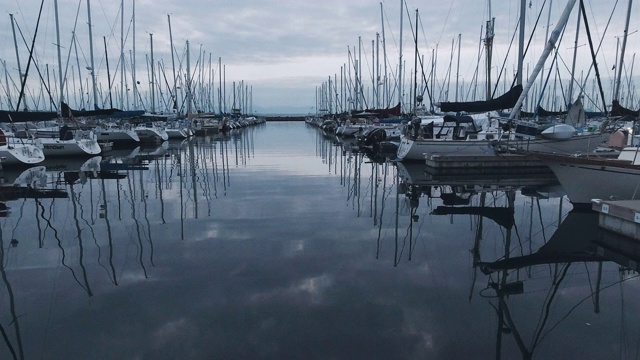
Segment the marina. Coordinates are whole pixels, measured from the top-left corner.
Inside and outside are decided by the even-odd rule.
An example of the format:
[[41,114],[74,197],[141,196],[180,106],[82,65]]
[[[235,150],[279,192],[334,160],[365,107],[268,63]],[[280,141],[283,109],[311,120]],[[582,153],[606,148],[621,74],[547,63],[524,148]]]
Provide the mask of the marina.
[[[0,359],[131,359],[628,359],[639,358],[640,252],[640,102],[633,73],[639,39],[635,25],[640,9],[627,3],[584,0],[502,2],[431,2],[423,13],[411,2],[246,2],[196,3],[109,1],[50,2],[4,2],[8,22],[0,30],[0,204]],[[215,14],[211,21],[197,21],[205,14]]]

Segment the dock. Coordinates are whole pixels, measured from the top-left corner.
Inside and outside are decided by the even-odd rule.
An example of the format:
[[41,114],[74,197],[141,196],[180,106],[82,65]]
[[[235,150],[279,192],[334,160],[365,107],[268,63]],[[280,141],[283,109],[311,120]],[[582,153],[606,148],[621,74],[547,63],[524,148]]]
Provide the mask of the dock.
[[[599,218],[599,227],[633,239],[640,241],[640,200],[623,200],[609,201],[594,199],[592,202],[592,209],[600,213]],[[636,245],[640,247],[640,242]]]

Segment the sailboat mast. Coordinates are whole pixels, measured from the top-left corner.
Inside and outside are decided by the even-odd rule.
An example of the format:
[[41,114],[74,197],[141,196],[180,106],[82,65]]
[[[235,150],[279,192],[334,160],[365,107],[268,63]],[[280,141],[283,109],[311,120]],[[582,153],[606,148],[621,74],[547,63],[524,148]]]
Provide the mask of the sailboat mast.
[[124,108],[124,84],[125,80],[124,75],[125,68],[124,63],[124,0],[121,0],[121,24],[120,51],[121,49],[120,56],[120,105],[123,110]]
[[486,100],[490,100],[492,98],[491,81],[492,52],[492,47],[494,35],[494,31],[495,19],[491,17],[491,1],[489,0],[488,5],[488,17],[489,19],[486,23],[485,36],[486,58],[486,85],[487,91],[486,96]]
[[461,41],[461,34],[459,34],[458,37],[458,49],[457,60],[456,79],[456,80],[455,101],[458,102],[458,94],[459,82],[460,62]]
[[388,76],[386,47],[384,19],[383,6],[382,1],[380,4],[381,13],[382,31],[383,60],[384,66],[384,73],[383,96],[384,107],[389,107],[389,101],[388,97],[389,93],[387,87],[387,82]]
[[223,113],[222,104],[222,71],[221,58],[220,56],[218,60],[219,76],[219,80],[218,97],[218,101],[219,113],[221,114]]
[[177,104],[177,83],[176,76],[175,63],[174,50],[172,34],[172,30],[170,16],[168,13],[167,17],[168,19],[169,33],[170,37],[171,57],[172,61],[173,77],[173,108],[177,110],[178,109]]
[[[550,0],[549,3],[548,15],[545,35],[545,39],[549,38],[548,37],[549,29],[550,25],[550,21],[552,5],[552,0]],[[540,88],[540,92],[542,95],[543,91],[544,77],[541,77],[539,86]],[[540,96],[540,99],[542,99],[542,96]],[[544,68],[544,64],[543,62],[543,66]],[[580,16],[580,14],[577,15]]]
[[133,24],[132,25],[132,36],[133,50],[131,55],[132,59],[132,65],[133,99],[133,103],[134,109],[138,109],[138,91],[136,77],[136,32],[135,9],[135,0],[133,0],[132,19]]
[[54,0],[54,1],[56,28],[57,53],[58,66],[59,80],[59,92],[60,90],[59,99],[59,105],[64,101],[64,96],[63,85],[64,83],[62,73],[61,55],[60,44],[59,16],[58,15],[58,1]]
[[91,13],[90,8],[90,0],[87,0],[88,22],[89,33],[90,53],[90,57],[91,67],[90,71],[92,80],[93,92],[94,104],[93,108],[97,110],[98,104],[98,97],[96,83],[95,75],[94,58],[92,31]]
[[546,44],[546,46],[538,62],[532,72],[527,83],[523,88],[523,90],[520,96],[510,114],[509,119],[514,119],[519,112],[523,102],[526,97],[532,85],[542,68],[543,64],[553,49],[567,21],[572,9],[575,4],[576,0],[569,0],[559,20],[551,34]]
[[13,35],[16,57],[20,83],[22,83],[23,74],[22,72],[17,43],[16,33],[15,32],[15,18],[14,20],[13,14],[9,14],[11,22]]
[[190,53],[189,42],[187,39],[186,43],[186,47],[187,75],[186,83],[187,87],[187,118],[191,113],[191,79],[190,58]]
[[521,0],[520,12],[519,29],[519,37],[518,58],[516,80],[516,85],[522,85],[523,73],[523,65],[524,49],[525,27],[525,18],[526,4],[526,0]]
[[400,23],[399,56],[399,60],[398,83],[398,95],[400,102],[400,107],[402,112],[403,105],[402,80],[403,82],[402,67],[402,53],[403,45],[402,47],[403,33],[403,18],[404,0],[400,0]]
[[575,79],[575,68],[577,56],[578,40],[579,36],[580,24],[580,13],[579,10],[577,16],[576,35],[575,33],[574,50],[572,63],[571,74],[571,80],[569,84],[568,93],[565,103],[567,107],[573,102],[573,86]]
[[150,83],[151,89],[151,112],[155,114],[155,67],[153,53],[153,34],[150,33],[150,61],[151,67],[150,65],[151,73],[151,85]]
[[413,113],[415,114],[416,113],[417,103],[417,75],[418,69],[417,71],[418,49],[418,23],[419,13],[417,8],[415,12],[416,16],[416,21],[415,38],[414,67],[414,84],[413,89],[414,95],[412,100],[413,106]]
[[107,71],[108,89],[110,105],[110,108],[113,108],[113,103],[112,99],[111,86],[110,72],[108,58],[106,36],[103,36],[103,39],[105,51],[105,55]]
[[375,85],[374,83],[375,89],[375,106],[376,108],[380,108],[380,75],[379,58],[379,54],[380,34],[376,32],[376,52],[375,59],[376,57],[375,64],[376,68],[375,73]]
[[618,73],[616,81],[615,88],[614,100],[619,100],[619,96],[621,85],[621,79],[623,68],[624,60],[623,62],[626,47],[628,31],[631,10],[633,1],[629,0],[626,20],[625,25],[623,40],[620,57],[618,68]]

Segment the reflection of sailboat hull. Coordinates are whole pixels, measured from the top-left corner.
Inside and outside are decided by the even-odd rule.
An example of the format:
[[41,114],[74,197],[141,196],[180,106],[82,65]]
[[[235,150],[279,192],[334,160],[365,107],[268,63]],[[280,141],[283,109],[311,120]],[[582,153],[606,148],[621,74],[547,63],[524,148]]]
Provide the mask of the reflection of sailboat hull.
[[7,168],[2,169],[0,179],[1,184],[11,185],[15,185],[19,186],[21,185],[32,186],[37,183],[39,183],[46,180],[46,167],[41,165],[32,167],[22,170]]
[[70,157],[65,159],[59,158],[51,158],[45,159],[41,165],[46,167],[46,170],[50,172],[69,171],[89,171],[93,169],[97,162],[98,168],[102,157],[100,156],[95,156],[88,159],[84,158]]
[[139,152],[135,157],[136,160],[154,160],[162,156],[166,153],[169,148],[169,142],[163,142],[160,146],[147,148],[145,147],[140,148]]
[[486,217],[491,219],[504,228],[511,228],[514,223],[514,209],[507,207],[477,207],[469,206],[461,207],[439,206],[431,212],[435,215],[453,215],[457,214],[478,215]]

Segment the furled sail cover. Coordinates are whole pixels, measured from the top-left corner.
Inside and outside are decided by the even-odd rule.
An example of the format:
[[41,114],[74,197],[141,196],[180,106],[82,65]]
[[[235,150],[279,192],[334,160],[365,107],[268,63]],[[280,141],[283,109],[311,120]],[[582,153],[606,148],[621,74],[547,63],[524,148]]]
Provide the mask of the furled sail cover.
[[565,111],[550,111],[546,110],[539,105],[538,104],[537,110],[537,114],[542,117],[550,116],[554,116],[565,115],[569,112]]
[[401,107],[400,101],[397,105],[391,108],[377,109],[367,109],[363,111],[351,111],[352,116],[357,117],[362,117],[375,116],[383,118],[393,116],[401,116]]
[[619,101],[615,100],[612,101],[612,106],[611,115],[614,116],[621,116],[630,115],[636,117],[638,117],[640,113],[640,109],[636,111],[625,108],[620,105]]
[[440,105],[441,111],[446,112],[463,112],[475,113],[498,110],[513,108],[523,90],[522,85],[516,85],[506,93],[499,97],[491,100],[470,102],[442,102]]
[[35,122],[42,121],[57,119],[58,115],[56,112],[34,111],[12,111],[0,110],[0,122],[4,123],[15,122],[26,122],[31,121]]
[[101,116],[110,115],[121,110],[116,109],[107,109],[85,110],[75,110],[70,108],[65,102],[61,102],[61,111],[62,117],[67,118],[75,117],[92,116]]

